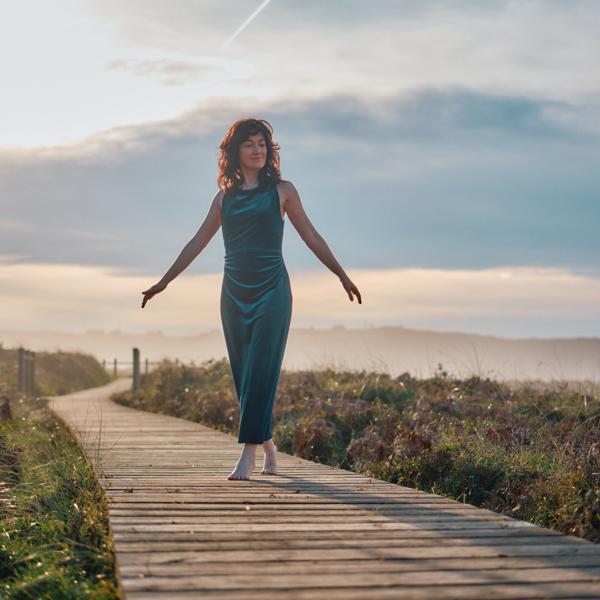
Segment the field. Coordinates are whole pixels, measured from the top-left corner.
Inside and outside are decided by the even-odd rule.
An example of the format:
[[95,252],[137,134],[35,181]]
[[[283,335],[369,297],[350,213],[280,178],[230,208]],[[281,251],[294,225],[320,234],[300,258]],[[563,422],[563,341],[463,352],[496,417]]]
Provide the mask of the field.
[[[478,376],[460,380],[452,378],[439,364],[435,376],[420,380],[406,373],[395,378],[379,373],[334,370],[281,372],[273,419],[273,439],[281,451],[392,482],[429,491],[596,542],[600,541],[600,401],[597,389],[555,384],[538,390],[528,384],[518,388]],[[176,365],[165,360],[158,368],[142,377],[142,389],[115,395],[113,399],[128,406],[193,420],[236,435],[239,412],[228,361],[208,361],[199,366]]]

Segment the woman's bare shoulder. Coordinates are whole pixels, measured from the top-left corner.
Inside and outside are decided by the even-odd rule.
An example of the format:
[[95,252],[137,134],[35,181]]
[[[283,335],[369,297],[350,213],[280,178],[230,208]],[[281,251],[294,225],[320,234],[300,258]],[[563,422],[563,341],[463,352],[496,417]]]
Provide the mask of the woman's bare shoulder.
[[278,184],[278,190],[282,198],[283,202],[289,197],[298,192],[295,187],[291,181],[282,179]]
[[223,198],[224,198],[225,193],[223,190],[219,189],[216,193],[213,199],[213,203],[214,203],[219,206],[220,209],[222,209]]

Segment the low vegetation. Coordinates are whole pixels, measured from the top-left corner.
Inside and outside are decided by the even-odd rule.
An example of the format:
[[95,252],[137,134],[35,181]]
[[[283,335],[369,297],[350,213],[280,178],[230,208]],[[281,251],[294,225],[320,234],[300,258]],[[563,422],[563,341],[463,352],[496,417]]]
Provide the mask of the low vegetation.
[[[61,395],[82,389],[98,386],[111,381],[111,376],[93,356],[77,352],[36,352],[35,361],[35,396]],[[13,394],[17,392],[18,352],[16,348],[4,348],[0,342],[0,390]]]
[[[92,468],[68,429],[47,407],[47,401],[38,396],[26,397],[16,393],[14,380],[6,376],[11,363],[7,359],[12,353],[16,362],[16,351],[3,350],[0,354],[3,371],[0,386],[0,597],[17,600],[33,599],[117,599],[113,552],[108,533],[108,512],[105,497],[95,478]],[[49,353],[38,353],[36,360],[37,391],[51,389],[65,393],[86,387],[101,385],[110,379],[97,362],[84,355],[61,353],[54,357]],[[52,373],[52,365],[60,367]]]
[[[454,379],[439,364],[435,376],[422,380],[405,373],[394,378],[384,373],[326,370],[281,373],[273,420],[273,438],[280,450],[315,461],[449,497],[596,542],[600,541],[600,398],[595,388],[574,390],[559,384],[540,390],[527,385],[516,388],[485,378]],[[237,435],[239,412],[228,360],[209,361],[199,366],[176,365],[167,361],[142,378],[142,389],[113,395],[116,401],[132,407],[189,419]]]

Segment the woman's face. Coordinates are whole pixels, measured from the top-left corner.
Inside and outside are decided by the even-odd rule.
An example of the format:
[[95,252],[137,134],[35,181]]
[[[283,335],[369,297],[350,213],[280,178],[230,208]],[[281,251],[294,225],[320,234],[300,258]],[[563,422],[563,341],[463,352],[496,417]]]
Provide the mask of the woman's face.
[[259,170],[263,168],[266,162],[267,154],[267,146],[263,135],[261,132],[251,136],[246,140],[240,144],[239,151],[239,156],[240,166],[247,169],[254,169]]

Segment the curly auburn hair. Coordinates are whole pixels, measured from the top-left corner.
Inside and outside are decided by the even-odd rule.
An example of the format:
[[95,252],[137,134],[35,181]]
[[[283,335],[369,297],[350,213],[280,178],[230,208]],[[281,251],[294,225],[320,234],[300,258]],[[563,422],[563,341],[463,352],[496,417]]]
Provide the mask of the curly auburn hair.
[[218,163],[219,169],[217,180],[219,188],[226,194],[240,187],[243,182],[243,175],[240,169],[239,158],[239,146],[251,136],[259,133],[263,134],[267,148],[267,155],[265,166],[259,171],[259,187],[265,187],[272,183],[279,183],[281,179],[279,156],[280,145],[272,140],[273,129],[269,122],[261,119],[248,118],[237,120],[228,130],[219,147],[221,152]]

